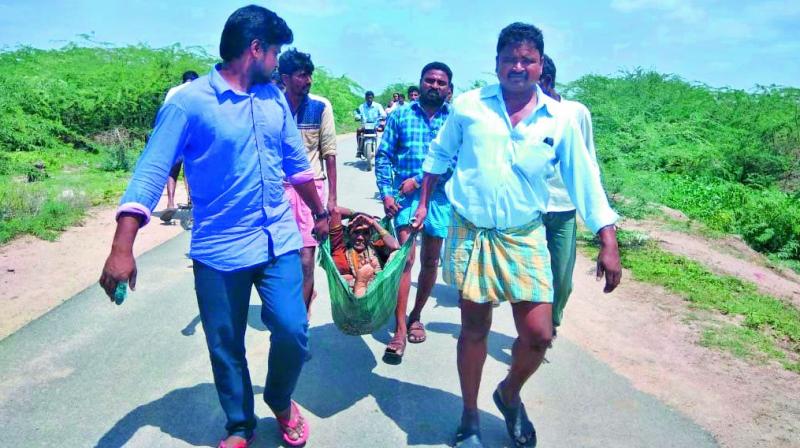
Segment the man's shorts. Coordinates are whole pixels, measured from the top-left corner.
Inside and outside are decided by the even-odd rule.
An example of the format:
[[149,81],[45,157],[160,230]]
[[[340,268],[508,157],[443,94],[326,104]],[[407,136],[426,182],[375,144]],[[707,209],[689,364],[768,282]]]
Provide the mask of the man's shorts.
[[[311,210],[305,203],[292,185],[284,182],[287,197],[303,241],[303,247],[316,247],[318,243],[313,235],[314,223],[313,214]],[[322,179],[314,180],[317,192],[323,205],[327,204],[326,180]]]
[[[443,239],[447,237],[451,216],[451,206],[444,192],[437,189],[433,192],[428,205],[428,211],[424,227],[424,233],[429,236],[437,237]],[[403,198],[398,202],[402,208],[395,217],[394,222],[396,228],[398,228],[409,225],[419,203],[419,189],[411,195]]]

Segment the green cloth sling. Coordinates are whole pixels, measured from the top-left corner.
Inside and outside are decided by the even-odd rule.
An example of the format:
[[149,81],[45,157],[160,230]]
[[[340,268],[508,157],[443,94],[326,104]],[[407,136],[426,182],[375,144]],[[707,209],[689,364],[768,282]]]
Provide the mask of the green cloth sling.
[[[381,328],[394,313],[396,307],[397,291],[407,257],[414,239],[412,235],[391,258],[368,286],[366,294],[360,298],[356,298],[345,280],[339,273],[330,254],[330,240],[326,240],[321,246],[320,255],[320,265],[325,271],[328,281],[332,312],[334,323],[343,333],[350,335],[360,335],[369,334]],[[381,222],[382,226],[394,234],[394,228],[390,219],[384,218]]]

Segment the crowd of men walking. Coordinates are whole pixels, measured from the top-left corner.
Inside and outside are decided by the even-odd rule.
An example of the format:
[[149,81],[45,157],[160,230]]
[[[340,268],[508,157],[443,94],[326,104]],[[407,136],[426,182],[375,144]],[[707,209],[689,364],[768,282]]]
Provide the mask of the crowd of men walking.
[[[304,363],[309,358],[308,321],[316,292],[313,278],[316,247],[330,235],[340,254],[339,273],[353,276],[353,287],[364,286],[397,247],[413,238],[397,294],[394,332],[383,357],[389,363],[400,363],[408,345],[426,342],[423,312],[437,278],[441,258],[444,280],[459,292],[462,327],[457,346],[457,365],[464,405],[454,444],[463,447],[482,447],[477,400],[494,306],[510,301],[517,330],[509,373],[497,386],[493,397],[515,446],[536,446],[536,432],[519,397],[522,387],[539,367],[562,319],[571,288],[575,256],[576,209],[601,242],[596,276],[605,276],[605,292],[610,292],[619,284],[621,272],[614,225],[618,217],[609,206],[600,180],[588,110],[578,103],[562,99],[555,89],[555,62],[545,54],[542,32],[532,24],[514,23],[500,31],[495,58],[498,82],[453,98],[453,72],[444,62],[432,62],[421,68],[419,86],[408,89],[409,102],[397,95],[387,113],[369,91],[357,114],[362,121],[386,119],[375,160],[376,186],[386,214],[395,222],[397,241],[372,219],[338,205],[335,125],[330,101],[310,93],[315,68],[310,55],[295,50],[279,53],[294,37],[286,22],[268,9],[252,5],[238,9],[227,19],[220,41],[221,62],[206,76],[192,77],[169,95],[159,112],[152,134],[118,209],[116,234],[99,282],[112,299],[119,281],[136,287],[136,264],[131,250],[139,227],[147,224],[168,180],[172,198],[181,163],[190,192],[194,220],[191,248],[197,298],[219,400],[227,418],[226,433],[219,447],[248,447],[256,426],[252,385],[245,357],[244,337],[251,290],[255,287],[262,301],[261,318],[272,334],[264,399],[274,413],[286,444],[298,446],[309,440],[309,424],[291,398]],[[408,312],[412,268],[416,260],[417,234],[421,267],[413,308]],[[342,217],[352,217],[350,229],[342,229]]]

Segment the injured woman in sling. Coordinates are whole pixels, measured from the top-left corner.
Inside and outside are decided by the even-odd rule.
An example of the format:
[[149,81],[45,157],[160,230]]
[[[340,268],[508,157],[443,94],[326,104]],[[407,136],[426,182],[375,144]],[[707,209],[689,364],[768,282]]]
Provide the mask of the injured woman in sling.
[[[331,225],[329,234],[331,245],[331,255],[337,269],[348,284],[357,298],[364,297],[369,285],[400,246],[396,238],[381,226],[378,219],[362,213],[357,213],[342,207],[337,207],[331,214]],[[342,218],[350,218],[349,224],[345,227],[342,223]]]

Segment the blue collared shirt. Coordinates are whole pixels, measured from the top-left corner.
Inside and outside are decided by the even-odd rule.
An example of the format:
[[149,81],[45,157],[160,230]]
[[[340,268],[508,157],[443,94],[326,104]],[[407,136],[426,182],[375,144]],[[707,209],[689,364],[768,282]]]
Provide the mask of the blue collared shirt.
[[463,94],[455,99],[450,117],[432,144],[423,166],[425,172],[436,174],[446,173],[454,157],[458,157],[454,172],[444,189],[455,211],[478,227],[504,229],[524,225],[540,217],[546,210],[549,197],[547,179],[554,175],[557,164],[570,197],[589,228],[596,233],[603,227],[617,221],[618,216],[609,206],[600,178],[598,168],[586,148],[579,128],[571,114],[561,108],[558,102],[548,97],[537,87],[538,104],[530,115],[513,127],[499,85],[492,85]]
[[149,214],[156,207],[172,164],[182,156],[192,197],[194,221],[190,257],[220,271],[231,271],[261,264],[276,256],[302,248],[302,242],[294,217],[284,196],[283,180],[286,176],[294,185],[314,179],[306,154],[306,150],[283,94],[271,84],[254,85],[249,93],[235,91],[214,67],[209,75],[197,79],[172,97],[159,111],[153,132],[121,201],[120,211],[140,212],[149,220]]
[[363,103],[358,107],[357,114],[357,118],[361,121],[362,125],[366,123],[378,123],[382,118],[386,118],[386,113],[381,105],[373,101],[372,105],[367,105],[367,102]]
[[[422,167],[431,142],[436,136],[450,114],[450,107],[446,102],[429,120],[425,111],[419,103],[415,102],[395,110],[389,117],[375,158],[375,172],[377,186],[382,199],[388,196],[395,196],[402,182],[409,178],[414,177],[421,186],[422,179]],[[447,174],[439,181],[442,186],[448,178]]]

